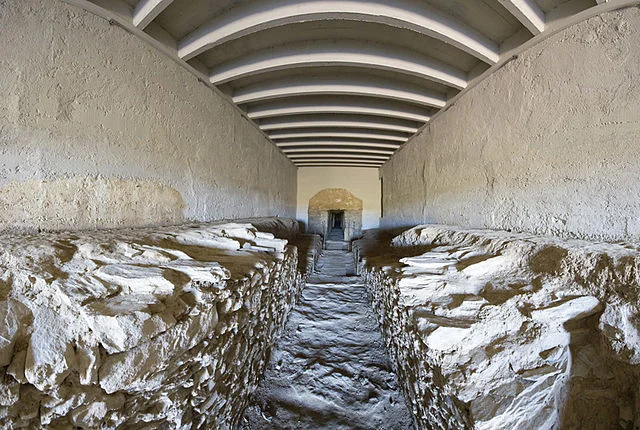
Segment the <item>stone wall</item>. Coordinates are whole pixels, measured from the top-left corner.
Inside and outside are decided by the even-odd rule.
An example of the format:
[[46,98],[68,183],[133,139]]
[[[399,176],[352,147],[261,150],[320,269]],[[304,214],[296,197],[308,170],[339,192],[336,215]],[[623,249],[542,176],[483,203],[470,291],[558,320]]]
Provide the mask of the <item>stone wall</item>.
[[[302,286],[302,277],[296,270],[298,260],[296,248],[248,224],[228,223],[163,228],[34,235],[4,235],[0,254],[0,428],[231,428],[239,422],[249,397],[264,369],[271,349]],[[267,224],[284,231],[290,223],[273,220]],[[312,256],[301,255],[304,260],[313,261]]]
[[193,75],[137,37],[103,19],[60,1],[7,0],[0,2],[0,122],[0,229],[79,229],[178,223],[188,220],[204,221],[255,216],[294,216],[296,201],[296,167],[223,97],[198,81]]
[[640,373],[640,332],[638,328],[640,279],[640,251],[634,246],[559,239],[500,231],[470,230],[431,225],[413,228],[390,241],[370,234],[355,245],[361,256],[363,273],[407,398],[412,406],[417,428],[535,429],[548,428],[636,428],[640,421],[638,382]]
[[[326,232],[331,231],[329,211],[325,210],[318,210],[310,208],[308,212],[308,223],[307,232],[324,236]],[[362,230],[362,211],[356,211],[344,210],[344,231],[343,240],[348,241],[360,237]]]
[[565,30],[526,51],[465,94],[450,108],[432,121],[428,127],[396,153],[382,169],[384,218],[383,227],[412,226],[423,223],[442,223],[478,228],[491,228],[597,240],[640,239],[640,233],[640,179],[640,119],[638,109],[640,102],[640,8],[634,7],[595,17]]
[[332,229],[329,211],[344,211],[344,217],[343,238],[346,242],[352,240],[360,236],[363,224],[363,201],[344,188],[325,188],[313,196],[308,203],[308,217],[307,231],[311,233],[318,234],[323,236]]
[[362,201],[361,214],[362,229],[371,229],[379,227],[380,217],[381,189],[378,174],[378,169],[341,167],[302,167],[298,169],[297,219],[309,226],[309,203],[310,199],[325,188],[339,188],[347,190]]

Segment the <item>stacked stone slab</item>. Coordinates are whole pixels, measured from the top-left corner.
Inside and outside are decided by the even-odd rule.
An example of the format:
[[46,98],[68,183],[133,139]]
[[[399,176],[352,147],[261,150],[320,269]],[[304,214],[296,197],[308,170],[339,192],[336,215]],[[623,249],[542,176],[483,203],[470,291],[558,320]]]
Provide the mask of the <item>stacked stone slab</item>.
[[298,262],[298,270],[302,277],[306,280],[314,270],[323,248],[323,242],[321,236],[314,234],[309,234],[299,233],[305,226],[301,226],[299,221],[290,218],[270,217],[262,218],[245,218],[236,220],[234,222],[249,223],[262,232],[272,233],[275,237],[288,240],[289,244],[295,245],[298,250],[299,259]]
[[407,398],[412,407],[417,428],[538,429],[563,428],[635,428],[640,422],[638,379],[640,356],[640,320],[638,298],[640,282],[640,251],[634,245],[596,243],[484,230],[465,230],[442,226],[419,226],[403,233],[388,244],[372,234],[354,245],[361,257],[361,268]]
[[271,349],[301,288],[302,279],[297,270],[298,259],[296,248],[248,224],[229,223],[155,229],[3,236],[0,248],[0,428],[231,428],[238,422],[264,368]]

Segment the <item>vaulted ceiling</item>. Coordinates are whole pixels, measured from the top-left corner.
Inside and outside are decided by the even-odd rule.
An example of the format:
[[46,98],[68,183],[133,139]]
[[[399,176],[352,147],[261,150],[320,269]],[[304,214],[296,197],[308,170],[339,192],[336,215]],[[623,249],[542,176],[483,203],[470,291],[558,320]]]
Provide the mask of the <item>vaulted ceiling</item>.
[[520,46],[566,22],[568,18],[607,0],[91,0],[94,5],[116,15],[124,25],[144,35],[168,55],[183,63],[220,90],[234,103],[298,166],[348,166],[379,167],[402,145],[461,92],[469,88],[508,60]]

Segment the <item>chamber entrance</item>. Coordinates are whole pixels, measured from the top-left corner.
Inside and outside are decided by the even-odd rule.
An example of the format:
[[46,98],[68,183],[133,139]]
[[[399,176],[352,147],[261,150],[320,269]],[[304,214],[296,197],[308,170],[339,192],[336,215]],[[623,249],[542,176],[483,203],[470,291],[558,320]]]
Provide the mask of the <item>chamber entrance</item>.
[[363,201],[347,190],[340,188],[329,188],[321,191],[312,197],[309,202],[308,213],[308,232],[322,235],[325,239],[347,241],[347,242],[359,237],[362,230],[362,219]]

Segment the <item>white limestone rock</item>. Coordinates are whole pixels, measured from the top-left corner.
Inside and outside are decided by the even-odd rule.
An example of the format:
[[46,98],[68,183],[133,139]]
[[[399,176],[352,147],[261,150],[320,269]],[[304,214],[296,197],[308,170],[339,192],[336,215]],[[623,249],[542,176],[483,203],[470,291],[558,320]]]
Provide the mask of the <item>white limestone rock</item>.
[[[638,394],[640,343],[638,324],[640,278],[636,269],[640,264],[638,247],[579,241],[484,230],[466,230],[444,226],[420,226],[409,230],[394,239],[391,247],[378,243],[373,235],[354,246],[362,258],[366,281],[389,347],[395,359],[408,398],[413,404],[416,423],[419,428],[535,429],[568,428],[588,428],[597,422],[601,428],[632,428],[640,423],[640,415],[634,412]],[[406,257],[401,254],[414,252],[419,255]]]
[[572,320],[583,318],[592,315],[601,310],[600,302],[596,297],[590,296],[584,296],[557,303],[552,303],[548,306],[542,309],[536,309],[531,312],[531,317],[533,321],[546,324],[560,325]]
[[13,355],[15,343],[17,338],[23,330],[27,321],[25,321],[31,314],[28,309],[18,301],[10,298],[8,300],[0,302],[0,367],[7,366],[11,361]]
[[[231,428],[239,416],[266,363],[266,355],[279,333],[301,285],[295,248],[270,233],[261,233],[245,222],[162,228],[11,236],[4,237],[0,249],[0,285],[4,286],[0,298],[0,427],[53,428],[157,428],[160,424],[172,428]],[[245,242],[265,249],[241,249]],[[279,221],[273,226],[288,225]]]

